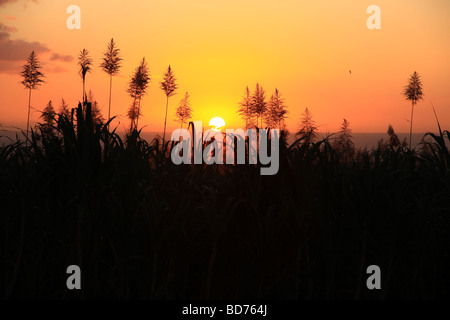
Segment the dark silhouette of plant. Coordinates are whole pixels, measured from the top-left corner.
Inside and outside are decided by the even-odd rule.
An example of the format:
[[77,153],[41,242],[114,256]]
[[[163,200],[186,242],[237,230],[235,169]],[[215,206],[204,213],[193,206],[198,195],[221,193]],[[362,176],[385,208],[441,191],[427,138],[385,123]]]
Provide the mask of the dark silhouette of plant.
[[354,144],[352,140],[353,136],[352,135],[352,131],[350,128],[350,123],[345,119],[344,119],[339,132],[338,133],[337,137],[334,142],[334,147],[338,150],[343,154],[343,160],[347,160],[351,158],[354,154],[355,153]]
[[412,107],[411,117],[410,130],[410,141],[409,145],[411,149],[412,143],[412,137],[413,119],[413,115],[414,107],[419,101],[423,100],[423,95],[421,78],[420,77],[416,71],[414,71],[414,72],[410,77],[408,84],[404,89],[403,94],[405,96],[406,100],[411,101]]
[[113,76],[117,75],[121,66],[121,61],[124,61],[119,55],[120,49],[117,48],[113,38],[108,44],[107,49],[103,56],[101,66],[102,70],[110,76],[110,88],[109,99],[108,116],[108,120],[110,120],[111,114],[112,87],[112,80]]
[[65,117],[70,118],[71,114],[71,112],[68,105],[65,101],[63,97],[59,108],[59,114],[62,115],[67,116]]
[[318,127],[317,127],[315,122],[312,117],[312,115],[308,108],[306,108],[303,114],[299,130],[296,134],[297,137],[303,137],[304,139],[304,144],[309,145],[314,142],[317,136],[318,132]]
[[133,99],[133,102],[128,111],[127,115],[131,121],[130,128],[130,133],[133,129],[137,129],[139,117],[142,115],[140,103],[142,98],[147,92],[148,84],[150,80],[150,76],[147,64],[144,57],[139,65],[136,69],[130,81],[127,91]]
[[175,117],[176,115],[177,120],[180,124],[180,128],[182,128],[183,124],[187,124],[191,118],[192,110],[192,109],[190,105],[189,96],[188,92],[186,92],[185,97],[180,101],[179,105],[176,110]]
[[136,100],[135,102],[134,100],[132,104],[129,108],[127,112],[127,116],[130,120],[130,133],[132,132],[135,127],[136,129],[136,124],[137,120],[142,114],[140,110],[137,106]]
[[41,117],[44,121],[44,123],[46,127],[50,127],[53,125],[55,118],[56,113],[51,100],[50,100],[47,105],[44,109],[42,113]]
[[253,123],[252,102],[251,97],[251,93],[248,87],[249,86],[247,86],[244,94],[241,101],[239,102],[239,106],[238,113],[245,122],[245,127],[246,131],[249,128],[254,126]]
[[[267,103],[265,97],[265,92],[263,88],[258,84],[257,83],[255,91],[252,96],[251,98],[252,108],[252,112],[256,117],[256,126],[260,128],[264,127],[263,126],[263,118],[265,114],[267,107]],[[261,124],[259,123],[259,119],[261,119]]]
[[174,76],[170,65],[169,64],[168,71],[164,74],[164,78],[161,84],[161,88],[164,92],[166,95],[166,109],[164,126],[163,139],[163,148],[164,146],[165,139],[166,125],[167,119],[168,105],[169,97],[175,95],[175,91],[177,88],[177,84],[175,83],[176,79]]
[[92,119],[95,124],[99,124],[103,123],[104,119],[101,113],[101,109],[99,106],[98,102],[97,102],[93,93],[90,89],[87,96],[87,102],[91,103],[91,115]]
[[89,55],[89,51],[85,49],[83,49],[80,53],[79,57],[78,58],[78,64],[80,68],[79,73],[82,78],[83,82],[83,99],[81,100],[85,101],[86,97],[85,83],[86,81],[86,74],[92,70],[91,65],[92,67],[92,60]]
[[[86,280],[94,290],[85,290],[85,298],[189,299],[223,297],[231,299],[257,298],[290,299],[389,299],[446,298],[450,293],[449,259],[442,259],[448,254],[450,215],[448,173],[450,168],[449,131],[428,135],[431,152],[424,154],[389,148],[357,152],[351,164],[342,162],[344,154],[332,148],[327,138],[312,144],[310,148],[294,145],[280,151],[280,171],[271,179],[261,179],[259,166],[175,166],[161,149],[159,139],[149,144],[135,131],[124,141],[105,126],[94,126],[91,115],[91,103],[87,102],[84,113],[80,103],[76,109],[76,126],[62,116],[49,131],[30,131],[30,147],[25,148],[20,141],[0,146],[0,176],[1,182],[0,247],[4,264],[0,281],[3,298],[12,299],[31,296],[38,299],[64,299],[68,297],[66,286],[45,285],[61,268],[61,261],[80,261]],[[401,261],[384,280],[389,292],[361,290],[366,274],[366,264],[374,257],[382,262]],[[61,271],[56,280],[66,281]],[[228,283],[239,283],[237,288]]]
[[28,58],[26,63],[23,67],[23,71],[21,72],[21,76],[23,79],[21,83],[23,84],[25,88],[29,90],[29,94],[28,115],[27,120],[26,141],[26,145],[28,144],[29,122],[30,118],[31,100],[31,90],[34,90],[43,83],[44,74],[39,71],[41,68],[40,63],[37,58],[34,51],[32,51]]
[[400,139],[398,137],[396,133],[395,133],[393,128],[391,124],[390,126],[389,124],[387,133],[389,137],[389,145],[392,147],[397,147],[401,145]]
[[272,128],[277,128],[283,131],[285,126],[284,122],[287,112],[285,103],[285,99],[281,95],[278,89],[275,89],[275,91],[272,95],[267,105],[267,110],[266,108],[265,117],[266,125]]

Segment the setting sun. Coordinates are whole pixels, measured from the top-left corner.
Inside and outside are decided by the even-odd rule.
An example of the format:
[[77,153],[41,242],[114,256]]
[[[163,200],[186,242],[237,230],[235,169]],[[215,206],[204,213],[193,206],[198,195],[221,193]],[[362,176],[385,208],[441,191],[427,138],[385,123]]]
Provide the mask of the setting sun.
[[218,131],[222,131],[225,125],[225,121],[221,118],[219,117],[215,117],[210,120],[209,124],[213,130]]

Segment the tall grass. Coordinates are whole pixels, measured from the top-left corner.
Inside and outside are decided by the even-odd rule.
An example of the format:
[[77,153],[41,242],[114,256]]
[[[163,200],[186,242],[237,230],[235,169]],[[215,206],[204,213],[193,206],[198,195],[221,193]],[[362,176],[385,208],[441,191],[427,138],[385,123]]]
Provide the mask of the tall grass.
[[[450,139],[448,131],[432,136],[427,151],[416,151],[401,147],[389,147],[357,152],[351,157],[334,148],[328,138],[315,143],[306,143],[301,138],[291,145],[281,144],[279,173],[274,176],[261,176],[257,165],[172,165],[169,152],[174,143],[167,142],[162,149],[157,139],[148,142],[140,138],[140,132],[134,130],[123,140],[105,124],[93,124],[88,103],[76,109],[74,120],[59,115],[52,127],[35,126],[28,145],[18,141],[0,148],[0,262],[0,287],[3,298],[55,298],[59,299],[104,298],[194,299],[198,298],[235,299],[251,298],[296,299],[329,298],[358,299],[413,298],[440,298],[449,296],[450,194],[449,152],[446,144]],[[366,267],[372,264],[380,265],[382,272],[382,291],[371,291],[366,288]],[[80,266],[82,273],[82,291],[69,291],[66,287],[66,267],[73,264]]]

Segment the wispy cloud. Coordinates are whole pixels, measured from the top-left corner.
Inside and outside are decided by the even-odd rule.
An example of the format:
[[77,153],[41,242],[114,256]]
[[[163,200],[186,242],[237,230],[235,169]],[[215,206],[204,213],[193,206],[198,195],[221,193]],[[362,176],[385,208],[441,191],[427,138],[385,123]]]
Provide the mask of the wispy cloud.
[[18,0],[0,0],[0,6],[7,5],[5,4],[15,2]]
[[50,56],[50,61],[59,61],[57,60],[64,62],[69,62],[73,61],[74,57],[70,55],[62,55],[57,53],[53,53],[51,57]]
[[10,21],[14,21],[19,20],[15,17],[7,14],[2,14],[1,16],[5,18],[5,19]]
[[21,69],[21,67],[20,63],[12,61],[4,61],[0,60],[0,74],[10,74],[10,75],[19,73]]
[[1,23],[0,24],[0,60],[5,61],[17,61],[24,60],[29,53],[34,50],[36,53],[40,53],[50,51],[45,45],[38,42],[29,42],[25,40],[14,40],[10,38],[10,33],[17,31],[15,28],[9,27]]
[[[8,4],[9,3],[13,3],[18,1],[16,0],[0,0],[0,7]],[[38,3],[38,0],[26,0],[24,1],[23,1],[25,6],[31,1],[35,3]]]
[[44,67],[45,72],[50,73],[61,73],[69,71],[61,66],[57,65],[55,66],[49,66]]
[[[12,74],[20,72],[21,65],[26,59],[32,50],[39,54],[51,54],[47,61],[50,61],[54,63],[61,62],[71,62],[74,58],[70,55],[66,55],[53,52],[46,45],[36,41],[32,42],[20,39],[11,39],[11,33],[17,32],[16,28],[8,26],[0,22],[0,73]],[[63,67],[57,65],[53,65],[47,68],[47,72],[57,73],[66,71]],[[44,66],[46,61],[42,61]]]
[[17,28],[13,27],[7,26],[0,22],[0,32],[4,32],[8,33],[17,32]]

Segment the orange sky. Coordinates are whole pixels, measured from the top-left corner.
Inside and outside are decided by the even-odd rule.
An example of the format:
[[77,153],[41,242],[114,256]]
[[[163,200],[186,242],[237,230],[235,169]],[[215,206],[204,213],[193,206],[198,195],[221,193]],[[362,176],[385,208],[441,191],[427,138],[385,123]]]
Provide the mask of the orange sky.
[[[416,70],[423,78],[425,98],[415,109],[414,132],[423,132],[437,129],[430,102],[434,104],[442,126],[450,130],[450,2],[446,0],[373,0],[327,0],[306,1],[294,0],[170,0],[126,1],[0,0],[0,124],[26,127],[28,95],[20,83],[19,73],[24,60],[32,49],[37,50],[47,82],[32,94],[32,122],[38,121],[40,111],[50,99],[56,106],[63,97],[73,107],[81,97],[82,83],[77,71],[76,57],[82,48],[89,49],[96,68],[87,77],[87,89],[92,89],[106,116],[109,90],[108,76],[99,69],[100,59],[110,38],[114,37],[122,52],[124,63],[119,76],[114,78],[112,113],[119,116],[115,123],[121,129],[130,125],[125,113],[132,101],[125,91],[132,72],[145,55],[152,77],[148,94],[142,101],[143,116],[138,124],[147,126],[145,131],[159,131],[164,127],[165,95],[159,87],[163,72],[171,65],[179,84],[178,94],[170,99],[168,129],[175,129],[174,110],[186,91],[190,94],[195,120],[202,120],[205,125],[215,116],[224,118],[228,127],[239,128],[243,123],[236,115],[237,106],[247,84],[252,90],[258,81],[269,96],[277,87],[286,99],[289,109],[288,128],[295,131],[304,108],[308,106],[321,131],[336,131],[344,117],[348,119],[354,132],[384,132],[391,123],[397,132],[408,132],[411,106],[400,94],[410,74]],[[81,30],[68,30],[66,9],[71,3],[81,7]],[[366,7],[376,3],[381,9],[381,30],[368,30]]]

